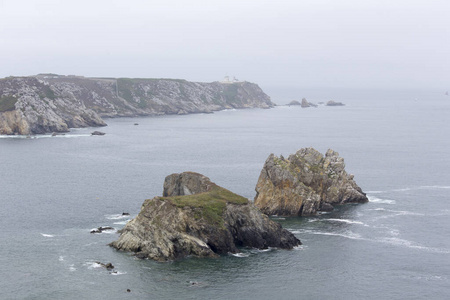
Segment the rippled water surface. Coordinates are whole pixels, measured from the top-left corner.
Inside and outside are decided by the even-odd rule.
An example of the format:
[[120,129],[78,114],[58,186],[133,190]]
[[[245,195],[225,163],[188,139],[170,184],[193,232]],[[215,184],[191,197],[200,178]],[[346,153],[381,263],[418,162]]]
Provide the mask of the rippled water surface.
[[[0,137],[0,230],[1,299],[221,299],[407,299],[411,298],[445,299],[450,293],[450,163],[447,153],[450,148],[449,133],[450,98],[431,92],[362,92],[342,91],[335,100],[345,102],[346,106],[303,109],[299,107],[279,107],[268,110],[232,110],[203,115],[108,119],[105,136],[90,136],[91,129],[76,129],[64,136],[51,137],[47,135],[30,138]],[[344,156],[347,171],[355,175],[355,180],[369,196],[370,203],[339,207],[331,213],[307,218],[273,218],[303,241],[303,245],[291,251],[243,249],[241,253],[214,259],[191,258],[168,263],[139,260],[128,254],[114,251],[106,245],[118,237],[115,231],[94,235],[89,230],[101,226],[111,226],[118,229],[138,213],[143,200],[161,194],[164,177],[174,172],[193,171],[202,173],[218,184],[252,199],[255,185],[265,160],[270,153],[287,155],[309,145],[324,153],[330,147]],[[118,273],[110,273],[95,262],[111,262]],[[316,92],[314,102],[330,100],[321,92]],[[129,212],[131,217],[121,216],[122,212]]]

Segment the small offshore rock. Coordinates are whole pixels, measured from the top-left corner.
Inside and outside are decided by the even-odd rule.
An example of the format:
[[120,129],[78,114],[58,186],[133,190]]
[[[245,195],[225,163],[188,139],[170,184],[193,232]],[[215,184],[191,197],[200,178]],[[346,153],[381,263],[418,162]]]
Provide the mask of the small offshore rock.
[[332,100],[331,100],[327,102],[326,105],[327,106],[343,106],[346,105],[341,102],[336,102]]
[[124,212],[123,211],[122,216],[129,216],[130,214],[131,213]]
[[301,107],[304,108],[313,107],[317,107],[317,105],[313,103],[307,101],[306,98],[303,98],[301,103]]
[[254,203],[261,211],[269,215],[294,216],[314,215],[319,211],[333,211],[333,205],[337,205],[349,203],[364,203],[369,201],[366,195],[356,183],[353,176],[345,171],[344,159],[340,157],[338,153],[329,149],[325,156],[313,148],[304,148],[291,155],[287,159],[276,157],[273,153],[268,157],[262,170],[255,189],[257,193]]
[[93,135],[102,136],[106,134],[103,132],[97,131],[95,131],[90,134]]
[[109,270],[111,270],[115,268],[113,264],[112,266],[112,263],[106,263],[96,262],[96,263]]
[[104,231],[111,230],[115,230],[114,228],[109,226],[104,226],[106,227],[99,227],[96,229],[91,230],[90,233],[102,233]]
[[63,136],[66,134],[62,133],[54,132],[52,133],[52,137],[57,136]]
[[290,105],[297,106],[302,104],[300,102],[296,100],[292,100],[288,105],[288,106],[292,106]]

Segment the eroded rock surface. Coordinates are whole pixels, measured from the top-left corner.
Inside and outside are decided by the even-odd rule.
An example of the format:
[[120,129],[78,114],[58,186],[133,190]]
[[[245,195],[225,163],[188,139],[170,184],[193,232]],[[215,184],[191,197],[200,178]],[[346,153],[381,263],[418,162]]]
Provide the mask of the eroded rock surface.
[[363,203],[369,201],[365,194],[353,179],[353,175],[349,174],[345,171],[344,159],[340,157],[338,153],[330,149],[325,155],[312,148],[304,148],[291,155],[286,159],[272,154],[268,157],[262,170],[256,186],[257,193],[254,203],[261,211],[269,215],[297,216],[312,215],[321,210],[331,210],[333,205],[349,203]]
[[119,250],[135,252],[138,257],[153,259],[159,261],[171,260],[192,255],[200,257],[212,257],[229,252],[237,253],[240,246],[264,249],[270,247],[290,249],[302,243],[291,233],[263,214],[245,198],[216,185],[206,177],[197,173],[187,172],[180,174],[173,174],[167,177],[164,184],[164,197],[156,197],[145,201],[138,216],[125,225],[118,240],[109,245]]

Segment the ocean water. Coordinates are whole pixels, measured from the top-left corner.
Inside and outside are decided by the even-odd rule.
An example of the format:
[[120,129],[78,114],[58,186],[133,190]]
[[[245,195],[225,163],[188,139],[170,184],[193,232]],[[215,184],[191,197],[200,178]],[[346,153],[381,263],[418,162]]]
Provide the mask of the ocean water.
[[[270,91],[275,103],[285,103],[305,96],[312,102],[332,100],[345,102],[347,106],[307,108],[280,106],[273,109],[226,110],[214,114],[108,119],[105,136],[89,136],[93,128],[75,129],[64,136],[43,135],[32,138],[0,137],[0,264],[1,268],[0,299],[333,299],[446,299],[450,293],[450,162],[447,154],[450,147],[449,131],[450,99],[440,91],[368,91],[332,90],[286,91]],[[144,200],[161,194],[164,177],[174,172],[193,171],[202,173],[218,184],[251,199],[255,196],[254,188],[265,159],[272,153],[287,156],[301,148],[311,146],[322,152],[332,147],[345,159],[347,172],[354,174],[356,181],[371,199],[367,204],[341,206],[331,213],[313,217],[273,218],[301,239],[303,245],[291,251],[244,249],[238,255],[225,255],[217,259],[191,258],[165,263],[137,259],[128,253],[118,252],[106,245],[119,237],[115,231],[90,235],[90,229],[108,225],[120,230],[130,218],[137,215]],[[107,271],[95,262],[112,263],[117,273]],[[131,213],[130,217],[122,216],[123,212]]]

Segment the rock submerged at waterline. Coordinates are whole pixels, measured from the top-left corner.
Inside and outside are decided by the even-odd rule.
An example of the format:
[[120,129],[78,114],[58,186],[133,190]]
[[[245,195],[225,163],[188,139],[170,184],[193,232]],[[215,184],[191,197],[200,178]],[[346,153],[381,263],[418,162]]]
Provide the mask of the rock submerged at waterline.
[[271,154],[267,159],[262,170],[256,186],[256,195],[254,203],[262,212],[269,215],[298,216],[314,215],[319,211],[328,211],[333,210],[333,206],[348,203],[364,203],[369,201],[366,195],[353,179],[354,176],[345,171],[344,159],[340,157],[338,153],[330,149],[326,152],[325,156],[313,148],[304,148],[291,155],[287,159]]
[[180,174],[173,174],[165,178],[163,197],[156,197],[145,201],[138,216],[126,224],[120,232],[120,238],[109,245],[119,250],[134,252],[137,257],[152,259],[158,261],[168,261],[188,256],[207,257],[216,257],[221,254],[232,253],[239,253],[238,247],[250,247],[264,249],[271,247],[290,249],[302,243],[291,233],[262,213],[247,199],[223,188],[210,181],[210,179],[200,174],[191,172],[185,172]]

